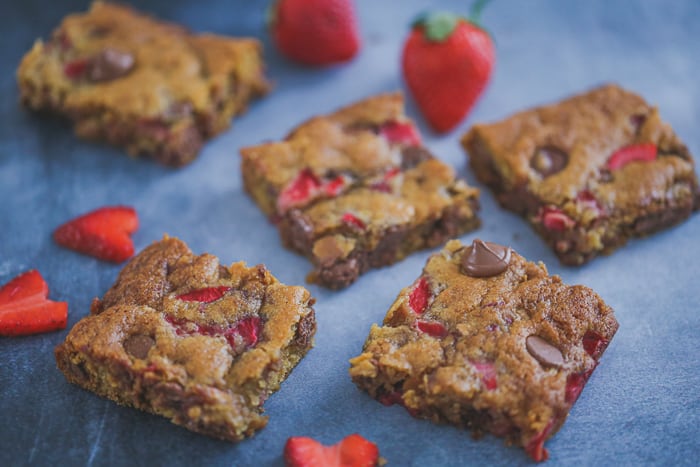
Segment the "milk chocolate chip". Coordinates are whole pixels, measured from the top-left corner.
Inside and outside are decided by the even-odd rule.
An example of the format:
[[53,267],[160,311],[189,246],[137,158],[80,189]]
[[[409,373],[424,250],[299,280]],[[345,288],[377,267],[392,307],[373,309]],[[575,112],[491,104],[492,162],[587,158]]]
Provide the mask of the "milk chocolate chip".
[[125,351],[132,356],[139,359],[145,359],[147,356],[149,351],[155,344],[155,340],[150,336],[139,334],[135,334],[126,339],[123,344]]
[[402,149],[401,154],[402,158],[401,167],[404,171],[414,167],[418,165],[422,162],[433,158],[433,155],[426,149],[422,147],[418,146],[407,146]]
[[526,347],[529,353],[543,365],[553,367],[561,367],[564,363],[563,355],[560,350],[538,336],[534,335],[530,335],[526,340]]
[[544,177],[552,175],[564,169],[568,164],[569,157],[567,153],[553,146],[545,146],[537,149],[530,162],[530,166]]
[[463,272],[468,276],[477,277],[490,277],[501,273],[507,269],[511,256],[511,249],[491,242],[485,242],[479,239],[475,239],[470,247],[468,247],[464,250],[461,263]]
[[134,57],[130,53],[124,52],[111,48],[105,48],[90,60],[87,67],[87,78],[93,82],[109,81],[126,75],[133,67],[135,62]]

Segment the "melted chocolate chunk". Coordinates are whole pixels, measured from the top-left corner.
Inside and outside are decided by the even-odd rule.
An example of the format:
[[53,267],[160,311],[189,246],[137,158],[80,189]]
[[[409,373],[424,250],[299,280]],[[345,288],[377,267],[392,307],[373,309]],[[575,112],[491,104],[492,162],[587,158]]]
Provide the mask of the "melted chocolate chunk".
[[531,168],[540,173],[542,177],[547,177],[561,171],[568,165],[569,155],[565,152],[553,146],[545,146],[537,149],[531,159],[530,164]]
[[86,71],[88,79],[93,82],[109,81],[123,76],[129,73],[135,64],[134,56],[129,53],[110,48],[105,48],[90,60]]
[[312,308],[309,313],[303,316],[298,323],[294,340],[295,344],[302,348],[307,348],[311,343],[313,337],[316,331],[316,327],[315,314]]
[[538,336],[534,335],[530,335],[526,340],[526,347],[529,353],[543,365],[553,367],[561,367],[564,363],[564,359],[560,350]]
[[401,154],[402,158],[401,167],[404,171],[405,170],[412,168],[424,161],[433,158],[433,155],[426,149],[422,147],[418,146],[407,146],[402,149]]
[[470,247],[466,248],[463,253],[461,262],[462,266],[462,270],[466,275],[474,277],[490,277],[501,273],[507,269],[511,256],[511,249],[491,242],[485,242],[479,239],[475,239]]
[[150,349],[155,345],[155,340],[150,336],[140,334],[136,334],[129,337],[123,342],[123,346],[126,352],[135,358],[142,359],[146,358]]

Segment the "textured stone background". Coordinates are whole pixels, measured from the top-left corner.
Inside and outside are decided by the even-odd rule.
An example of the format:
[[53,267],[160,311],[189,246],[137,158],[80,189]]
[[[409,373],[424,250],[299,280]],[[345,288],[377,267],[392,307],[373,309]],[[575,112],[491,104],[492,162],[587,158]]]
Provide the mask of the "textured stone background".
[[[227,263],[242,259],[252,264],[263,262],[286,283],[302,283],[310,265],[302,258],[281,248],[276,232],[241,189],[238,147],[280,137],[301,120],[371,94],[403,87],[397,64],[409,21],[428,7],[464,8],[465,1],[358,1],[364,47],[356,60],[347,66],[321,71],[300,68],[282,59],[270,46],[263,29],[264,1],[140,1],[140,8],[199,30],[264,38],[270,77],[277,83],[273,93],[233,124],[233,128],[206,146],[199,160],[182,170],[165,169],[146,160],[129,160],[120,150],[77,140],[65,123],[31,115],[18,108],[14,69],[35,38],[46,37],[64,14],[86,8],[87,1],[3,1],[0,23],[4,45],[0,50],[0,284],[29,268],[38,268],[50,284],[52,299],[69,301],[69,328],[88,312],[90,300],[106,291],[120,268],[59,248],[51,241],[50,231],[67,219],[102,205],[127,204],[136,207],[142,223],[134,238],[138,250],[167,233],[184,238],[195,252],[211,251]],[[195,435],[160,418],[121,407],[67,384],[54,365],[53,349],[67,331],[22,338],[0,338],[0,465],[280,465],[284,441],[291,435],[309,435],[330,444],[355,431],[377,442],[391,466],[527,464],[524,453],[490,436],[475,442],[466,432],[413,419],[399,407],[385,408],[354,388],[347,374],[347,359],[359,353],[371,323],[380,321],[399,290],[416,278],[429,252],[422,252],[395,266],[372,272],[346,291],[332,292],[313,286],[319,325],[315,348],[266,405],[271,424],[254,438],[236,446]],[[461,240],[480,238],[508,244],[530,259],[541,260],[568,282],[592,286],[616,311],[621,328],[563,428],[547,445],[552,454],[548,465],[692,464],[700,453],[700,333],[698,273],[700,216],[652,238],[633,242],[620,252],[579,269],[564,268],[522,220],[500,209],[486,190],[482,197],[484,227]],[[700,154],[700,85],[700,1],[647,1],[501,0],[490,5],[482,19],[496,39],[498,60],[493,81],[469,119],[447,137],[432,136],[410,102],[408,113],[418,120],[429,148],[474,183],[457,141],[472,122],[497,119],[528,106],[548,102],[607,81],[616,81],[653,101],[696,155]]]

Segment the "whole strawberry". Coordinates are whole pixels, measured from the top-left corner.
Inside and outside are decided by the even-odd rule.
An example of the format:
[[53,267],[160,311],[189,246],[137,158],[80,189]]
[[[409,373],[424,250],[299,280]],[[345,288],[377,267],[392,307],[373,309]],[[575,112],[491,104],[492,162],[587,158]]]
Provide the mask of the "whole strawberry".
[[286,56],[291,59],[307,65],[320,66],[344,62],[355,56],[359,49],[360,45],[354,8],[352,0],[278,0],[271,6],[269,19],[272,38],[278,49]]
[[446,132],[452,129],[463,120],[485,88],[490,78],[495,58],[493,44],[489,35],[475,22],[479,11],[485,2],[481,0],[476,3],[470,19],[444,12],[429,13],[421,17],[413,24],[411,33],[405,43],[403,52],[402,63],[404,78],[421,111],[433,129],[438,132]]

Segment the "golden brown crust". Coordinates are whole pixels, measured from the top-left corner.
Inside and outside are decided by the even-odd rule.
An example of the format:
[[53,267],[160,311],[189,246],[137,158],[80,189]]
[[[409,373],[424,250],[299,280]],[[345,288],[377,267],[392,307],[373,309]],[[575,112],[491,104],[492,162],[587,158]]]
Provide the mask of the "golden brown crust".
[[[145,249],[124,268],[113,288],[106,293],[103,300],[94,300],[91,314],[77,323],[56,351],[57,364],[69,381],[117,402],[162,415],[191,430],[233,441],[242,439],[265,425],[267,418],[262,415],[262,403],[280,384],[311,346],[315,325],[312,299],[305,288],[281,285],[263,265],[249,268],[243,263],[235,263],[228,267],[221,266],[216,257],[206,254],[197,257],[178,239],[167,237]],[[214,300],[191,300],[185,294],[217,287],[225,288],[221,296]]]
[[[361,355],[351,360],[350,374],[357,385],[384,403],[399,402],[415,415],[471,429],[476,433],[491,432],[525,447],[551,424],[547,437],[555,433],[564,420],[575,400],[567,383],[572,375],[590,375],[604,349],[619,327],[612,310],[588,287],[564,285],[558,276],[549,276],[544,265],[529,262],[513,251],[506,271],[488,278],[470,277],[462,272],[461,264],[464,247],[457,240],[448,242],[444,250],[429,259],[421,277],[413,285],[402,290],[387,314],[382,326],[373,325]],[[528,336],[538,336],[557,348],[564,358],[560,367],[543,365],[526,347]],[[590,355],[582,342],[593,333],[597,334],[604,342]],[[428,291],[425,308],[417,310],[415,290],[422,287]],[[430,331],[423,323],[437,323],[439,331]]]
[[[22,61],[17,73],[23,102],[33,110],[47,110],[67,116],[75,122],[77,134],[84,137],[103,140],[126,147],[132,153],[150,153],[163,163],[181,165],[195,158],[202,141],[227,128],[232,116],[244,110],[249,100],[266,92],[268,86],[262,74],[261,44],[253,39],[235,39],[207,34],[193,35],[181,26],[156,20],[127,7],[111,3],[95,2],[87,13],[73,14],[66,17],[47,44],[39,40]],[[90,79],[81,68],[108,49],[130,56],[134,64],[124,75],[97,81]]]

